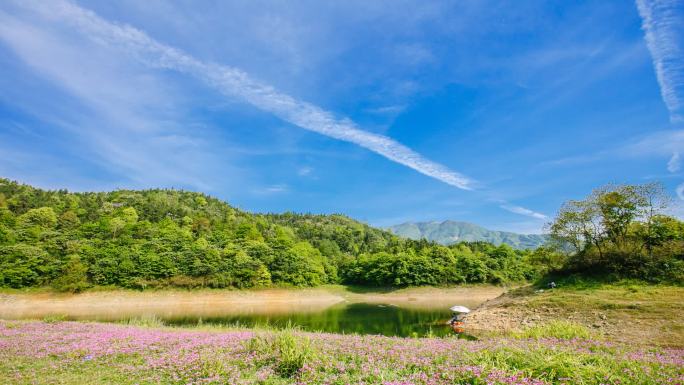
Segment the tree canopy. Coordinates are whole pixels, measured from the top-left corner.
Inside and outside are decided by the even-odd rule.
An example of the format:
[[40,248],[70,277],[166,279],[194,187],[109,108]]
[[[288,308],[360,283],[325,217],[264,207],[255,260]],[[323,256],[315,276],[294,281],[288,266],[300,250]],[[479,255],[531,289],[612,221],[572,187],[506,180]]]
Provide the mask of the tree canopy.
[[215,198],[196,192],[157,189],[144,191],[120,190],[110,192],[72,193],[65,190],[47,191],[0,178],[0,287],[52,286],[60,290],[79,291],[91,286],[115,286],[141,289],[168,286],[185,287],[244,288],[276,285],[313,286],[330,283],[394,286],[421,285],[443,285],[463,283],[498,283],[531,279],[544,272],[546,266],[533,264],[534,252],[483,243],[461,243],[447,247],[423,240],[407,240],[342,215],[282,214],[253,214],[235,208]]
[[570,272],[590,272],[594,274],[609,274],[619,277],[643,279],[653,281],[684,281],[684,223],[666,214],[671,201],[660,184],[646,184],[644,185],[609,185],[596,190],[584,200],[570,201],[563,205],[549,229],[552,237],[560,248],[568,251],[568,259],[563,270]]

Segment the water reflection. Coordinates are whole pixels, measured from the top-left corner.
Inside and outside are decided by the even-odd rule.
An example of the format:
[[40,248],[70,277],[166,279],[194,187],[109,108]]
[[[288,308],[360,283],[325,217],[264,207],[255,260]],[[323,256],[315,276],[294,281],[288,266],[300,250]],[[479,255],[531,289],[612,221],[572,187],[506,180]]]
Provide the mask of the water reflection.
[[440,310],[408,309],[390,305],[384,305],[360,303],[335,305],[319,312],[300,313],[250,314],[226,315],[217,317],[201,318],[194,316],[172,317],[163,320],[168,323],[175,325],[192,325],[200,322],[214,324],[242,325],[250,327],[267,325],[274,327],[283,327],[289,324],[296,325],[304,330],[339,333],[376,334],[391,336],[424,336],[428,335],[441,336],[453,334],[452,330],[446,323],[450,316],[449,309]]
[[231,291],[205,291],[193,292],[175,291],[158,293],[154,292],[95,292],[76,295],[62,295],[51,293],[23,295],[0,295],[0,319],[42,319],[48,317],[69,320],[84,320],[118,322],[134,319],[159,319],[171,325],[196,325],[200,322],[214,324],[252,326],[266,325],[274,327],[284,327],[289,323],[308,331],[318,331],[336,333],[377,334],[389,336],[442,336],[455,334],[446,323],[452,317],[448,307],[458,304],[473,308],[483,301],[500,293],[489,290],[479,295],[471,288],[455,288],[451,289],[414,291],[409,293],[357,293],[329,290],[304,290],[298,291],[271,289],[251,292]]

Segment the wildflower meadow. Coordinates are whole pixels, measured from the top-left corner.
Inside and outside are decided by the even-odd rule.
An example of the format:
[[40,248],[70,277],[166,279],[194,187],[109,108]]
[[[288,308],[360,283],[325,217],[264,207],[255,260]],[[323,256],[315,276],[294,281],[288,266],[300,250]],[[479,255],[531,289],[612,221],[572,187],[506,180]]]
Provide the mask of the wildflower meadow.
[[412,338],[314,333],[291,330],[261,330],[206,328],[178,328],[100,323],[25,321],[0,321],[0,374],[4,383],[19,384],[80,383],[171,384],[383,384],[387,385],[496,384],[684,384],[684,349],[641,347],[612,343],[584,336],[563,338],[518,336],[494,337],[473,341],[453,337],[437,338]]

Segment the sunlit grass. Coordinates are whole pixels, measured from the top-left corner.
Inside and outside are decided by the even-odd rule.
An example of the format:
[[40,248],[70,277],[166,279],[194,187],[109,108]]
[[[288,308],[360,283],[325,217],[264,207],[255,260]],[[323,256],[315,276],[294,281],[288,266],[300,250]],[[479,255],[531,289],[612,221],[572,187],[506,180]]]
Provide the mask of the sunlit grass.
[[436,385],[459,384],[641,384],[676,383],[682,379],[684,354],[682,350],[636,347],[595,340],[574,324],[558,323],[546,328],[530,328],[522,338],[496,337],[478,341],[469,341],[452,338],[399,338],[303,332],[291,326],[283,330],[204,330],[203,324],[195,329],[159,327],[143,322],[139,326],[68,322],[0,322],[0,373],[6,383],[27,384],[73,384],[96,383],[139,384],[165,383],[176,384],[391,384]]
[[592,334],[585,326],[572,322],[560,320],[554,320],[549,322],[527,328],[519,332],[512,333],[514,338],[529,338],[538,339],[545,338],[572,339],[576,338],[585,339],[591,338]]

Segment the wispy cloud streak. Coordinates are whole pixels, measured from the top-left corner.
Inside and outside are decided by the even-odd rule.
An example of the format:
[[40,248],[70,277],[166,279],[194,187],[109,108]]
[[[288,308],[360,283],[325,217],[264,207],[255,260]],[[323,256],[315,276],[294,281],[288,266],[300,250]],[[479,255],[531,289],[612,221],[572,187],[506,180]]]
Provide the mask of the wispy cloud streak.
[[680,200],[684,200],[684,183],[680,184],[676,187],[676,193]]
[[548,219],[548,216],[538,212],[519,206],[508,204],[503,204],[499,206],[505,210],[509,211],[516,214],[528,216],[537,219],[545,220]]
[[336,118],[333,114],[307,102],[298,100],[252,78],[246,73],[238,69],[220,64],[203,62],[175,48],[156,41],[143,32],[131,26],[115,24],[102,18],[93,12],[66,1],[49,2],[21,2],[17,4],[29,7],[46,18],[67,23],[96,42],[122,50],[149,66],[157,68],[170,69],[198,78],[227,96],[240,98],[254,106],[302,128],[336,139],[356,144],[421,173],[458,188],[468,190],[473,188],[473,180],[438,163],[429,160],[407,147],[388,137],[362,130],[352,120]]
[[676,153],[675,151],[667,164],[667,170],[672,173],[678,172],[679,171],[681,166],[680,163],[680,153],[676,151]]
[[658,82],[660,87],[662,98],[669,112],[671,122],[684,122],[684,5],[683,1],[653,0],[636,0],[637,7],[642,20],[642,27],[644,31],[646,43],[651,54]]

